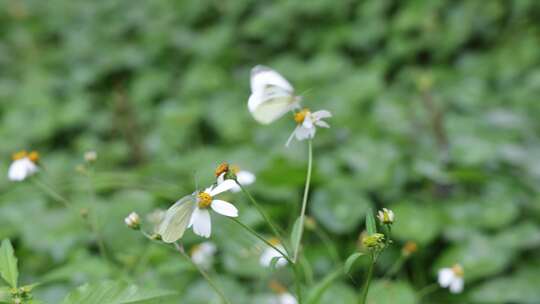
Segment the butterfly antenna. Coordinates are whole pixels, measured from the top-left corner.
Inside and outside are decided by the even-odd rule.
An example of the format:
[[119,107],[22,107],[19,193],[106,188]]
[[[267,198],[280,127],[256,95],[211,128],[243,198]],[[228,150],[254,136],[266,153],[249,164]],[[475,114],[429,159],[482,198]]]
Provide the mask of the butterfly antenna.
[[199,190],[198,177],[196,169],[195,171],[194,169],[193,174],[194,182],[196,190],[197,191]]

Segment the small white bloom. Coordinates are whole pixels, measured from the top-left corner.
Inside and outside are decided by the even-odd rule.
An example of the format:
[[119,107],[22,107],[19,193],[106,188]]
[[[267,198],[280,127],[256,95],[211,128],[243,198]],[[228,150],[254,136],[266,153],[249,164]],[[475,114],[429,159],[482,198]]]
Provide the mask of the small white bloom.
[[23,181],[28,177],[36,173],[39,169],[37,165],[37,162],[39,158],[39,154],[36,152],[27,153],[26,151],[21,151],[13,155],[13,161],[10,166],[8,170],[8,179],[11,181]]
[[97,152],[95,151],[88,151],[84,153],[84,158],[86,162],[93,162],[97,160]]
[[214,256],[218,248],[211,242],[204,242],[197,245],[192,248],[191,253],[191,258],[194,263],[206,269],[210,268],[213,263]]
[[332,114],[326,110],[322,110],[314,112],[310,112],[309,109],[304,109],[299,111],[294,114],[294,120],[296,121],[297,125],[295,129],[287,141],[286,146],[288,146],[294,137],[300,141],[313,138],[316,133],[316,127],[330,128],[329,124],[322,119],[333,117]]
[[134,212],[131,212],[124,220],[125,224],[130,228],[134,229],[138,229],[140,226],[140,218],[138,214]]
[[443,268],[439,270],[438,275],[438,279],[439,285],[443,288],[449,288],[451,293],[462,293],[464,286],[464,271],[461,265],[457,264],[450,268]]
[[379,210],[377,216],[379,220],[382,224],[392,224],[394,221],[395,216],[393,211],[386,208],[381,209],[383,210]]
[[235,186],[235,182],[232,180],[226,180],[216,186],[212,186],[197,194],[197,205],[191,217],[188,227],[192,227],[195,234],[206,238],[210,237],[211,231],[211,222],[210,213],[208,210],[209,207],[218,213],[230,217],[238,217],[238,211],[236,207],[230,203],[222,200],[213,199],[215,196],[223,192],[231,190]]
[[[277,268],[287,265],[287,260],[283,257],[281,253],[275,249],[271,247],[266,247],[263,251],[261,255],[259,260],[260,264],[264,267],[270,267],[271,263],[274,258],[279,258],[275,264]],[[280,244],[279,240],[275,239],[271,239],[269,242],[281,251],[284,252],[285,248]]]
[[298,303],[295,297],[291,294],[287,292],[283,292],[276,296],[271,302],[273,304],[296,304]]

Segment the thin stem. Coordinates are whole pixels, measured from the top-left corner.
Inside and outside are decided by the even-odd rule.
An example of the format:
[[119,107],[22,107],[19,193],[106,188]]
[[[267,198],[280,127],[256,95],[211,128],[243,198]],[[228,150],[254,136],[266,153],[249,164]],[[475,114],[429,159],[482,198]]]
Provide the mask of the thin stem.
[[35,185],[47,194],[57,201],[63,204],[66,208],[71,209],[75,208],[74,207],[71,202],[66,199],[61,195],[53,189],[44,183],[40,181],[37,177],[32,177],[31,180],[34,184]]
[[291,260],[284,252],[268,241],[254,230],[250,227],[239,221],[238,219],[234,218],[229,218],[231,219],[238,224],[243,228],[256,237],[275,250],[284,258],[291,264],[294,264]]
[[302,304],[303,303],[302,286],[301,288],[300,277],[301,277],[299,265],[297,264],[291,264],[292,268],[293,267],[295,279],[295,292],[297,296],[298,304]]
[[439,285],[435,283],[427,286],[426,286],[419,291],[418,290],[417,295],[418,299],[421,299],[427,295],[435,291],[439,288]]
[[[99,251],[101,256],[106,259],[110,260],[106,247],[98,227],[97,218],[99,217],[94,217],[94,212],[89,212],[87,220],[89,228],[95,236]],[[93,171],[94,173],[93,167],[89,167],[87,171],[88,185],[88,194],[91,200],[95,202],[96,194],[93,182],[93,176],[94,178]]]
[[[30,178],[35,185],[51,197],[57,201],[63,204],[66,208],[75,212],[79,212],[75,208],[74,204],[70,201],[64,197],[52,188],[46,184],[40,181],[37,177]],[[101,236],[90,217],[91,217],[91,213],[87,215],[82,217],[84,221],[88,226],[91,232],[95,235],[98,248],[101,256],[106,260],[110,262],[114,265],[116,265],[113,259],[108,256],[105,245]]]
[[202,268],[194,262],[193,261],[190,256],[186,253],[182,245],[179,244],[175,242],[174,245],[178,252],[188,260],[198,271],[201,275],[208,283],[214,290],[219,296],[224,303],[231,304],[223,292],[218,286]]
[[406,259],[406,256],[402,255],[396,260],[396,261],[385,274],[383,277],[385,279],[391,277],[399,271],[403,265]]
[[268,216],[264,211],[260,205],[248,191],[247,189],[236,180],[235,181],[247,197],[248,197],[259,213],[264,219],[267,223],[276,237],[281,239],[281,235],[276,227]]
[[300,228],[299,236],[295,239],[294,250],[293,261],[296,262],[298,257],[299,249],[304,229],[305,214],[307,205],[307,202],[310,184],[312,171],[312,160],[313,156],[312,149],[312,141],[311,138],[308,142],[308,164],[306,180],[303,197],[300,217],[299,230]]
[[374,253],[371,253],[371,258],[370,265],[368,271],[367,277],[365,282],[359,304],[365,304],[366,302],[367,297],[370,284],[370,283],[372,279],[373,272],[376,261],[376,257]]

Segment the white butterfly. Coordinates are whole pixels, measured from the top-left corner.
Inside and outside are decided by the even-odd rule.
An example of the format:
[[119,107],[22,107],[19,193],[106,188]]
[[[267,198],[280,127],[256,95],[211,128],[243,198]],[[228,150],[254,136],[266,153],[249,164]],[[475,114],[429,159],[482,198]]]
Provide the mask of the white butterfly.
[[169,243],[175,242],[182,237],[196,208],[196,198],[194,194],[191,194],[183,197],[179,200],[167,210],[157,230],[157,232],[161,237],[164,242]]
[[251,75],[250,82],[252,91],[248,101],[248,108],[254,119],[263,124],[268,124],[276,120],[294,108],[297,107],[300,101],[300,97],[294,95],[294,90],[290,83],[281,75],[277,72],[265,66],[257,65],[251,71]]

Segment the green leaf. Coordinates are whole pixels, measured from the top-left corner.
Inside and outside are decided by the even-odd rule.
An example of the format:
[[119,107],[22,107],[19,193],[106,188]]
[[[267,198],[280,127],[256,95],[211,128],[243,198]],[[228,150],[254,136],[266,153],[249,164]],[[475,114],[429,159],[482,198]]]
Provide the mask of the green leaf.
[[376,233],[377,233],[377,231],[375,219],[373,213],[373,211],[370,207],[366,215],[366,227],[368,234],[368,235],[372,235]]
[[356,252],[356,253],[351,254],[347,259],[344,265],[344,271],[345,273],[349,273],[352,267],[358,258],[365,255],[365,254],[360,252]]
[[437,206],[425,204],[421,204],[410,202],[402,202],[393,207],[393,211],[402,219],[407,219],[405,220],[400,220],[395,222],[392,231],[394,237],[400,240],[405,241],[413,240],[421,244],[427,244],[437,237],[443,227],[441,213]]
[[16,288],[17,286],[18,273],[17,264],[17,258],[15,257],[13,248],[10,241],[8,239],[4,239],[0,248],[0,274],[2,277],[11,287]]
[[[301,218],[300,215],[295,221],[291,234],[291,249],[292,253],[296,252],[297,248],[296,249],[297,243],[299,246],[299,240],[301,236],[300,222]],[[291,253],[288,254],[291,255]]]
[[161,289],[143,289],[137,286],[119,282],[107,281],[93,284],[86,284],[79,287],[66,296],[62,303],[63,304],[118,304],[139,303],[143,301],[155,300],[175,294],[175,292]]

